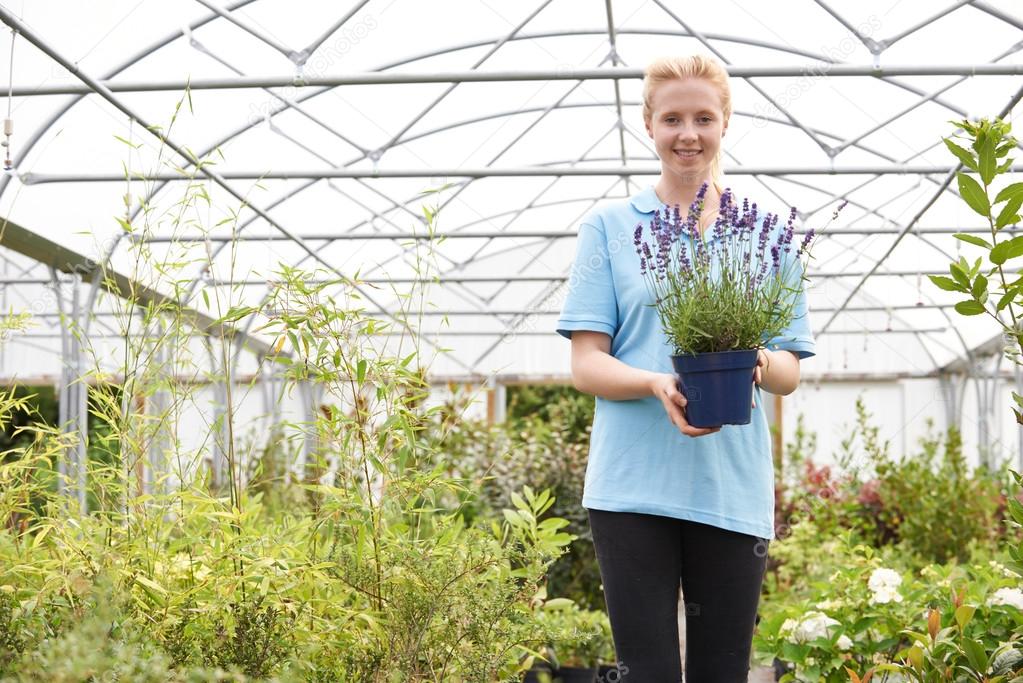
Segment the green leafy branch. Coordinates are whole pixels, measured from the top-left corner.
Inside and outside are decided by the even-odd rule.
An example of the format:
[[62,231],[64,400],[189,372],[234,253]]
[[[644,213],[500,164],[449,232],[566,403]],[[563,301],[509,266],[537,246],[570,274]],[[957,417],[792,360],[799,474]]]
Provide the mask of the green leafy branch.
[[[956,173],[959,192],[968,206],[987,221],[990,231],[990,241],[979,236],[965,233],[955,233],[956,239],[986,250],[990,268],[982,269],[983,257],[979,257],[971,264],[964,256],[949,265],[950,276],[928,276],[942,290],[966,294],[967,298],[955,304],[955,311],[965,316],[988,314],[1002,327],[1010,346],[1005,351],[1016,364],[1023,364],[1023,333],[1018,316],[1023,309],[1023,269],[1013,271],[1005,264],[1023,255],[1023,234],[1000,240],[1002,229],[1020,222],[1019,212],[1023,203],[1023,182],[1008,184],[993,196],[995,179],[1009,171],[1014,160],[1007,155],[1018,143],[1010,134],[1011,124],[1001,120],[982,119],[975,124],[967,120],[950,122],[965,131],[962,140],[969,143],[965,148],[949,138],[943,139],[946,145],[967,170]],[[1023,397],[1013,391],[1013,398],[1019,408],[1023,411]],[[1023,412],[1013,408],[1018,423],[1023,424]],[[1007,324],[999,315],[1003,310],[1008,312],[1011,324]]]

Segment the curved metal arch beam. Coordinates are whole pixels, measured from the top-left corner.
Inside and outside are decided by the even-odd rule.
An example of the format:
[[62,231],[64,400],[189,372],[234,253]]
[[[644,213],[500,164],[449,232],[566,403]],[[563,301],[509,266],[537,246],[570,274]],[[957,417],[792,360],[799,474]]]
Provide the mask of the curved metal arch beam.
[[[763,46],[768,48],[783,51],[794,52],[812,57],[812,53],[801,51],[796,51],[780,46],[772,46],[765,41],[753,41],[738,39],[729,36],[727,39],[731,39],[748,44]],[[249,124],[242,127],[232,134],[222,139],[221,143],[214,144],[221,144],[246,131],[250,128],[257,124]],[[443,50],[424,53],[431,56],[449,53],[463,48],[457,46]],[[378,70],[382,71],[397,65],[409,63],[412,61],[417,61],[415,57],[402,60],[390,65],[385,65]],[[325,88],[317,92],[310,93],[303,97],[295,98],[297,102],[304,102],[305,100],[327,91],[331,88]],[[883,79],[905,88],[913,92],[920,92],[916,89],[899,84],[890,79]],[[550,35],[566,36],[575,34],[567,32],[550,32]],[[288,108],[287,102],[281,107],[275,112],[269,113],[268,118],[272,117],[273,114]],[[366,158],[365,155],[343,165],[350,165],[361,159]],[[815,58],[831,62],[829,58],[818,55]],[[675,35],[682,35],[684,32],[664,32]],[[112,246],[111,255],[117,247],[117,242]],[[295,194],[301,191],[305,187],[301,187],[295,189]],[[488,44],[485,42],[478,42],[471,45]],[[935,101],[947,106],[952,107],[936,99]],[[161,185],[154,190],[154,193],[163,187]],[[0,194],[2,194],[3,186],[0,186]],[[516,35],[511,38],[516,40]],[[635,33],[641,33],[639,30]],[[709,36],[713,34],[706,34]],[[207,150],[204,154],[209,152]],[[312,181],[309,185],[313,184]]]
[[[28,154],[53,125],[76,104],[87,96],[86,94],[72,96],[64,105],[57,108],[27,139],[24,145],[20,145],[13,161],[16,169],[24,161]],[[111,79],[151,54],[177,40],[185,35],[184,31],[177,30],[150,44],[108,71],[99,78],[105,80]],[[218,18],[218,14],[212,13],[186,24],[189,30],[198,28]],[[225,9],[232,10],[237,9],[252,3],[257,0],[237,0],[227,5]],[[4,174],[0,178],[0,197],[2,197],[10,181],[10,175]]]
[[[949,326],[954,332],[965,352],[969,355],[969,348],[965,340],[946,310],[942,306],[937,306],[937,308],[945,319]],[[928,239],[916,233],[909,233],[915,235],[929,246],[933,248],[947,258],[951,258],[947,254]],[[781,178],[786,182],[799,185],[811,189],[820,190],[803,181],[789,178]],[[854,206],[858,206],[871,214],[875,215],[885,220],[889,220],[874,210],[856,202],[852,202]],[[923,295],[926,301],[932,304],[936,303],[932,295],[924,291]],[[921,347],[926,349],[924,342],[924,338],[917,334],[916,338]],[[944,347],[944,344],[932,339],[932,341]],[[871,179],[859,187],[874,181]],[[905,279],[905,276],[898,275],[899,279]],[[902,323],[909,325],[903,320],[899,316]],[[927,352],[929,356],[933,357],[928,350]],[[844,305],[848,306],[848,299]],[[931,179],[925,176],[929,180]]]
[[[499,255],[505,253],[509,251],[513,251],[513,249],[500,249],[502,250],[492,255],[488,255],[487,259],[488,258]],[[810,187],[814,189],[816,191],[823,191],[819,188],[815,187],[814,186],[803,183],[804,186]],[[392,260],[398,257],[392,257],[392,259],[390,259],[386,262],[383,264],[381,264],[381,268]],[[461,228],[456,228],[456,230],[466,227],[467,226],[461,226]],[[491,115],[491,117],[487,118],[492,118],[492,116],[496,116],[497,115]],[[496,293],[500,293],[500,290],[497,292]],[[881,154],[879,152],[875,152],[879,154]],[[430,132],[426,133],[424,134],[430,134],[428,133]],[[451,128],[449,127],[444,127],[447,128]],[[884,219],[887,220],[889,219]],[[520,247],[515,247],[518,248]]]
[[[836,156],[853,144],[884,128],[928,102],[936,100],[938,96],[967,81],[970,76],[963,76],[936,90],[904,108],[884,121],[865,131],[843,141],[838,147],[834,148],[834,155]],[[1023,49],[1023,39],[991,59],[992,63],[996,63],[1018,52]],[[1023,143],[1017,143],[1018,148]]]
[[[536,9],[510,32],[506,37],[496,42],[483,58],[477,60],[474,66],[479,66],[491,56],[508,40],[514,37],[523,27],[552,2],[552,0],[544,0],[540,6]],[[431,110],[444,99],[444,97],[455,89],[458,83],[449,86],[441,96],[437,98],[421,112],[410,120],[410,121],[397,135],[393,136],[384,146],[384,149],[396,143],[401,137],[406,132],[424,115]],[[349,166],[356,161],[369,157],[375,162],[379,157],[380,153],[379,149],[371,152],[367,155],[365,152],[355,160],[344,165]],[[226,247],[226,243],[217,246],[213,251],[210,260],[217,257],[222,250]],[[188,291],[190,297],[198,282],[198,277],[189,284]],[[118,235],[118,239],[112,246],[110,252],[111,256],[116,249],[120,240]],[[330,87],[309,95],[314,97],[319,94],[332,90]],[[307,253],[317,259],[322,261],[315,253],[306,249]],[[250,221],[242,225],[237,232],[239,232],[252,223]],[[312,182],[296,189],[299,191],[314,184]],[[295,237],[289,235],[283,229],[281,230],[295,242]],[[366,300],[376,304],[371,297],[366,296]],[[267,213],[265,219],[274,224]],[[378,306],[383,312],[387,311],[384,307]],[[246,332],[251,324],[251,320],[246,326]],[[237,357],[235,357],[232,362],[237,362]],[[329,269],[330,265],[324,262]],[[403,255],[408,251],[403,250]],[[287,102],[284,104],[291,106]],[[306,98],[300,101],[305,101]]]
[[[775,43],[726,34],[706,33],[704,37],[724,42],[733,42],[803,56],[833,64],[839,63],[824,55]],[[86,95],[74,96],[64,107],[59,109],[29,138],[16,156],[15,166],[20,164],[46,131],[75,104]],[[469,42],[438,50],[428,51],[387,64],[374,71],[383,71],[424,59],[497,42],[495,40]],[[108,80],[142,59],[184,35],[184,31],[175,31],[163,39],[152,44],[101,77]],[[573,31],[559,31],[524,33],[515,36],[510,40],[529,40],[548,37],[562,37],[592,34],[603,34],[603,30]],[[687,32],[655,29],[618,29],[618,35],[654,35],[689,36]],[[907,91],[920,95],[924,94],[923,90],[888,77],[880,79]],[[250,123],[229,134],[213,145],[223,144],[258,124]],[[218,18],[217,14],[210,14],[188,25],[191,30]],[[966,112],[940,99],[934,99],[937,103],[965,117]],[[234,10],[249,4],[256,0],[239,0],[227,6],[226,10]],[[325,88],[320,91],[295,98],[298,103],[331,89]],[[5,174],[0,180],[0,196],[1,198],[10,180]],[[286,105],[269,115],[287,109]],[[1011,24],[1007,18],[998,16]],[[212,147],[202,153],[208,153]]]
[[[962,167],[961,162],[948,174],[936,193],[925,204],[907,225],[889,248],[878,260],[872,270],[859,281],[843,304],[836,310],[825,324],[821,331],[826,331],[844,306],[848,305],[851,299],[869,278],[871,273],[875,272],[893,251],[902,239],[922,217],[950,185],[957,171]],[[997,117],[1003,118],[1014,109],[1023,97],[1023,86],[1010,99]]]
[[[445,132],[465,125],[509,115],[508,113],[497,113],[469,119],[426,131],[409,138],[405,141],[416,140],[440,132]],[[890,161],[895,161],[896,159],[871,148],[866,145],[858,144],[858,148]],[[507,215],[513,212],[502,212],[502,213],[463,225],[454,229],[457,231],[503,215]],[[579,103],[567,105],[564,108],[587,107],[603,107],[608,105],[597,103]],[[768,120],[783,125],[792,125],[788,122],[775,117],[763,117]],[[838,135],[819,129],[819,134],[835,139],[840,139]],[[513,112],[510,114],[521,113],[529,113],[543,111],[543,107],[537,107],[520,112]],[[798,185],[823,192],[820,188],[804,183],[796,182]],[[744,115],[752,117],[757,115],[738,110],[734,113],[740,116]],[[555,202],[545,203],[544,206],[566,203],[560,200]],[[629,101],[628,106],[635,106],[640,104],[636,101]],[[366,223],[365,222],[355,225],[351,232]],[[299,191],[297,190],[283,198],[291,196]],[[573,202],[578,200],[568,200]]]
[[[182,158],[189,158],[190,154],[180,146],[145,123],[145,119],[125,104],[99,82],[83,73],[74,71],[74,65],[47,44],[28,27],[0,5],[0,15],[4,22],[19,29],[27,39],[65,68],[76,74],[77,78],[91,87],[106,100],[131,119],[146,125],[147,131],[159,137],[161,143],[171,149]],[[262,218],[301,248],[323,264],[327,269],[334,272],[340,277],[345,276],[330,264],[324,261],[300,238],[296,236],[260,208],[252,204],[248,204],[251,210],[259,214]],[[245,196],[237,191],[216,172],[204,166],[200,168],[201,172],[239,201],[246,202]],[[383,310],[376,302],[373,296],[362,290],[357,284],[352,286],[362,295],[365,300]],[[90,309],[93,302],[93,295],[99,290],[99,277],[93,283],[89,301]],[[462,362],[457,358],[451,358],[454,363],[462,366]],[[399,325],[403,324],[401,320],[391,316]]]
[[[743,41],[746,42],[749,44],[754,44],[758,43],[763,45],[764,43],[761,41]],[[237,3],[239,4],[236,6],[240,6],[248,3],[243,2],[241,3]],[[4,182],[4,185],[6,185],[6,177],[3,182]],[[212,19],[214,17],[210,17],[206,20]],[[785,48],[780,48],[776,47],[775,49],[783,49]],[[565,33],[564,35],[570,35],[566,33]],[[176,35],[180,35],[180,32],[179,34]],[[251,1],[253,0],[248,0]],[[176,37],[178,36],[173,36]]]
[[[480,120],[488,119],[508,115],[506,114],[494,114],[472,119],[468,119],[463,122],[444,126],[440,128],[425,132],[420,135],[427,135],[439,130],[444,131],[449,130],[465,123],[471,123]],[[859,149],[866,151],[889,161],[896,161],[895,157],[888,156],[865,145],[857,143],[855,146]],[[371,273],[393,261],[398,256],[393,256],[375,267],[371,267],[366,273]],[[567,105],[571,107],[611,106],[600,103],[581,103],[577,104]],[[790,122],[776,117],[763,117],[768,120],[783,125],[792,125]],[[840,136],[827,132],[822,129],[815,129],[823,136],[829,137],[840,141]],[[476,221],[453,228],[453,233],[486,220]],[[798,183],[803,186],[813,189],[824,194],[830,194],[821,189],[812,185],[804,183]],[[742,115],[752,117],[759,116],[755,114],[748,113],[743,110],[738,110],[732,115]],[[638,137],[630,129],[630,134],[637,139],[640,143],[645,145],[646,141]],[[365,225],[365,221],[354,225],[350,231],[353,232],[363,225]],[[634,106],[640,104],[637,102],[629,102],[628,106]],[[882,216],[878,216],[885,220],[889,220]],[[882,177],[876,175],[874,179]],[[536,108],[535,111],[541,110]]]

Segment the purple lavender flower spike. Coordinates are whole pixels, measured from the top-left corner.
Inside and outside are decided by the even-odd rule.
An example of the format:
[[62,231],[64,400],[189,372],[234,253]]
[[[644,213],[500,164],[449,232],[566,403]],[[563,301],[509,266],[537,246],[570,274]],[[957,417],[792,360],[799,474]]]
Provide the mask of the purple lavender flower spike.
[[801,245],[799,249],[799,253],[806,251],[809,244],[812,240],[815,233],[814,229],[810,229],[805,235]]

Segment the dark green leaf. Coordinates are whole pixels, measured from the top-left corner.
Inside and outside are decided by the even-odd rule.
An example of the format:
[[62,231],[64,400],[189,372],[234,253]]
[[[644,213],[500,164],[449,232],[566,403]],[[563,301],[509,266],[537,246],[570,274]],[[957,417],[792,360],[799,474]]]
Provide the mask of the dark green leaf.
[[991,244],[982,238],[965,233],[955,233],[954,236],[958,239],[965,242],[990,249],[993,248]]
[[984,647],[980,642],[965,637],[962,642],[963,648],[966,653],[971,665],[978,672],[983,673],[987,671],[988,665],[988,658]]
[[949,139],[944,139],[944,141],[949,150],[968,168],[974,171],[978,170],[977,163],[972,153],[953,142]]
[[990,206],[985,192],[977,181],[964,173],[960,172],[957,175],[959,190],[961,195],[968,205],[976,212],[982,216],[988,217],[990,213]]
[[944,291],[957,291],[961,292],[965,291],[962,285],[948,277],[928,275],[929,279],[937,286]]
[[962,315],[969,316],[982,314],[985,310],[984,306],[980,303],[974,300],[966,300],[955,304],[955,310]]

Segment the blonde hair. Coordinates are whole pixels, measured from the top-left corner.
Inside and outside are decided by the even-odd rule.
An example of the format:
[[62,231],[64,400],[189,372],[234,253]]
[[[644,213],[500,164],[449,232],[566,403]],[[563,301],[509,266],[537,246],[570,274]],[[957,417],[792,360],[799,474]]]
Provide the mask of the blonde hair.
[[[665,82],[678,79],[697,78],[706,80],[716,87],[720,96],[722,109],[725,123],[729,120],[732,112],[731,92],[728,73],[724,66],[715,58],[699,54],[684,56],[661,57],[650,63],[644,71],[643,90],[643,119],[648,123],[652,120],[653,110],[651,102],[653,93],[657,86]],[[717,193],[722,193],[721,148],[711,163],[711,173]]]

